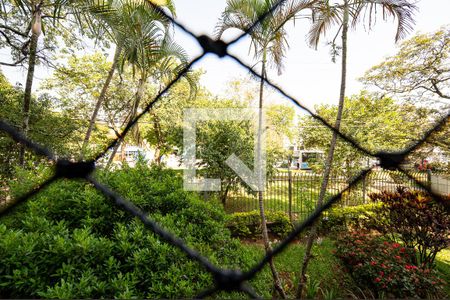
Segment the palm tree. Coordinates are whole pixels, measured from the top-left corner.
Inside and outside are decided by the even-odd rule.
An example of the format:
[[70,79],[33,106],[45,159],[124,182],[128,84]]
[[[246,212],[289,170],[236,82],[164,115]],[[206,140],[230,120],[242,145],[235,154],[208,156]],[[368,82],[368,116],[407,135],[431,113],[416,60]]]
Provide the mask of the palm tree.
[[[28,56],[28,67],[26,79],[22,110],[23,115],[22,124],[22,131],[25,136],[28,134],[29,129],[30,109],[32,100],[31,95],[34,78],[34,73],[38,55],[38,42],[42,32],[44,19],[55,22],[66,17],[67,16],[62,16],[61,12],[64,8],[66,10],[71,8],[72,1],[68,0],[13,0],[15,1],[10,1],[12,6],[17,8],[20,13],[28,19],[24,22],[28,24],[24,32],[7,27],[8,29],[23,37],[27,37],[28,39],[23,46],[21,53],[27,55],[19,61],[25,60],[25,57]],[[24,163],[25,147],[22,145],[20,147],[19,162],[22,166]],[[0,9],[1,11],[3,8],[3,3]]]
[[[309,7],[312,1],[291,1],[279,5],[264,19],[251,30],[249,34],[251,38],[251,46],[254,50],[254,57],[261,65],[261,77],[259,93],[259,120],[257,161],[261,162],[261,143],[262,119],[261,112],[263,107],[264,91],[264,80],[267,76],[267,69],[268,65],[274,66],[280,75],[283,67],[282,62],[287,46],[287,33],[284,27],[287,22],[295,17],[301,10]],[[220,38],[227,29],[238,29],[246,32],[259,18],[274,7],[278,1],[272,0],[228,0],[227,5],[216,30],[217,37]],[[271,251],[267,229],[267,223],[264,210],[263,193],[259,190],[258,195],[263,237],[266,251]],[[272,260],[270,260],[270,267],[272,272],[275,288],[284,299],[286,296],[281,284],[276,268]]]
[[[334,128],[339,130],[344,106],[347,72],[347,47],[348,31],[350,26],[355,27],[362,21],[367,21],[369,30],[376,21],[377,9],[382,9],[383,20],[390,16],[398,20],[397,31],[395,38],[396,42],[405,36],[411,30],[414,23],[413,18],[413,14],[416,7],[415,5],[406,0],[343,0],[343,3],[334,4],[332,5],[327,1],[320,1],[314,4],[312,8],[313,16],[312,14],[313,23],[308,36],[309,44],[317,48],[320,39],[332,25],[338,25],[339,29],[332,43],[335,48],[335,42],[340,32],[342,45],[341,62],[341,82],[338,109]],[[327,188],[328,182],[332,167],[334,152],[337,141],[337,133],[333,132],[324,171],[317,207],[322,206]],[[301,273],[299,279],[299,283],[296,294],[296,298],[301,298],[303,289],[306,284],[306,272],[309,261],[311,257],[311,249],[316,236],[317,224],[315,224],[310,231],[309,237],[301,268]]]
[[[169,24],[168,20],[150,5],[144,1],[116,0],[109,0],[102,2],[94,1],[91,5],[87,5],[88,10],[99,22],[108,34],[110,38],[116,45],[115,53],[113,58],[113,62],[104,83],[91,116],[82,146],[80,157],[83,158],[89,142],[92,132],[94,128],[96,119],[102,104],[106,97],[109,86],[120,61],[124,47],[124,43],[129,41],[128,34],[131,27],[136,25],[135,19],[140,13],[141,17],[143,14],[150,20],[152,20],[151,24],[155,26],[155,22],[159,22],[163,28],[167,28]],[[172,14],[175,13],[172,1],[166,1],[166,5]],[[93,28],[98,34],[102,34],[97,28]]]
[[[128,16],[126,26],[120,27],[120,32],[122,51],[118,64],[119,71],[123,71],[128,66],[130,66],[134,75],[138,77],[137,89],[134,102],[127,121],[134,119],[137,114],[146,90],[148,79],[154,75],[159,76],[154,80],[162,80],[181,71],[187,63],[187,55],[182,47],[173,42],[167,29],[154,15],[154,11],[148,4],[144,3],[136,5],[135,1],[129,0],[121,9],[122,15]],[[115,146],[106,167],[109,167],[119,146],[125,140],[122,136]],[[133,126],[133,135],[138,142],[140,137],[138,126]]]

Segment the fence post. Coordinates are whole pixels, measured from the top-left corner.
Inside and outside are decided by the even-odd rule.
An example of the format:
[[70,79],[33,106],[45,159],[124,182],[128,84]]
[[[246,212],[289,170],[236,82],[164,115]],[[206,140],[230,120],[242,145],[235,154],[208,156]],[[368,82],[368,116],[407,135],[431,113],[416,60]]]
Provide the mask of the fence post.
[[288,194],[289,208],[288,206],[289,218],[292,223],[292,174],[290,166],[288,168]]
[[365,176],[364,174],[362,181],[363,197],[363,204],[366,204],[366,179],[367,173]]
[[432,171],[429,169],[427,169],[427,184],[428,188],[430,188],[431,190],[432,186]]

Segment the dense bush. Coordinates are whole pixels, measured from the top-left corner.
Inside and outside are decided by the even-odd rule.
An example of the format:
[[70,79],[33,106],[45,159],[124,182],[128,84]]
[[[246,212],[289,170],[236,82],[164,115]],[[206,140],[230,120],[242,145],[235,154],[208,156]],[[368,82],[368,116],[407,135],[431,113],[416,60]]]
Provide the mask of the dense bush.
[[[254,237],[261,236],[261,221],[260,212],[255,210],[255,211],[236,213],[232,214],[227,221],[226,225],[234,236],[243,237]],[[267,225],[268,231],[276,236],[283,238],[292,231],[293,227],[288,217],[285,213],[281,212],[266,211],[266,215]]]
[[[90,185],[83,181],[61,180],[47,188],[1,221],[0,229],[0,296],[7,298],[34,298],[38,297],[55,298],[158,298],[191,297],[212,284],[212,278],[198,264],[189,259],[180,251],[164,242],[148,230],[138,221],[115,207]],[[238,241],[231,238],[230,233],[225,227],[225,216],[220,207],[199,200],[196,195],[183,191],[181,178],[171,171],[139,167],[132,169],[127,169],[108,174],[98,174],[99,179],[146,211],[152,219],[182,238],[190,245],[209,257],[212,262],[223,267],[235,267],[246,268],[251,263],[234,254],[243,251]]]
[[377,298],[384,296],[397,297],[403,298],[408,297],[417,297],[442,296],[443,280],[439,279],[431,269],[423,268],[419,268],[416,264],[415,255],[415,249],[402,246],[399,243],[391,242],[367,234],[361,231],[357,232],[347,233],[338,238],[336,243],[337,247],[336,256],[341,259],[343,263],[355,281],[360,287],[369,289],[374,293]]
[[432,267],[437,253],[450,245],[450,216],[446,207],[440,203],[435,201],[431,196],[422,192],[414,191],[409,191],[404,188],[399,188],[397,192],[383,192],[369,195],[371,199],[382,204],[377,210],[376,216],[372,219],[372,223],[378,231],[386,235],[389,235],[391,239],[401,241],[407,246],[411,248],[417,248],[419,264],[428,268]]
[[376,213],[376,211],[379,206],[378,204],[365,204],[363,205],[352,206],[342,207],[336,207],[329,210],[325,215],[322,220],[320,224],[320,232],[325,234],[331,232],[339,231],[343,231],[351,229],[366,229],[372,227],[371,223]]

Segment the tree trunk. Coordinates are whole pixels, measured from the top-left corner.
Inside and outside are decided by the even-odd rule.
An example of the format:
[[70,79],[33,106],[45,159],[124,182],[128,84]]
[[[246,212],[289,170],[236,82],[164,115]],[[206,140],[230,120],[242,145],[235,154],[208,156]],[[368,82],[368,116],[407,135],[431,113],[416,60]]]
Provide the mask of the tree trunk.
[[[337,115],[334,127],[338,130],[340,129],[341,120],[344,107],[346,85],[347,65],[347,40],[349,16],[348,5],[348,0],[344,0],[344,11],[342,33],[342,51],[341,82],[339,102]],[[318,224],[320,221],[319,219],[311,228],[303,260],[299,282],[296,293],[296,298],[302,298],[302,292],[306,285],[307,281],[306,275],[309,262],[311,258],[311,250],[316,238]],[[333,132],[327,159],[325,164],[325,168],[318,201],[317,203],[317,207],[322,206],[325,196],[330,175],[332,168],[334,153],[337,141],[337,134]]]
[[156,142],[156,147],[154,157],[154,161],[156,165],[161,166],[161,162],[163,154],[161,149],[162,149],[165,142],[162,134],[161,129],[160,121],[157,115],[153,112],[149,113],[151,114],[153,121],[153,128],[155,132]]
[[121,140],[122,147],[121,148],[120,158],[123,164],[124,161],[126,161],[126,147],[127,145],[124,140]]
[[117,66],[119,57],[121,52],[121,47],[117,45],[115,52],[112,65],[108,73],[107,77],[95,106],[94,110],[90,119],[89,125],[84,139],[80,155],[80,159],[83,159],[94,127],[97,116],[102,104],[106,97],[106,94],[112,80],[115,70]]
[[161,161],[162,157],[160,148],[157,146],[155,150],[155,151],[153,159],[154,163],[158,166],[161,166]]
[[[263,55],[261,76],[259,102],[258,132],[257,151],[257,162],[264,163],[260,160],[262,159],[261,146],[261,139],[263,127],[262,120],[262,116],[264,89],[264,79],[266,75],[266,49],[264,49]],[[266,253],[271,251],[272,249],[270,245],[267,227],[267,222],[265,214],[263,192],[259,191],[258,193],[259,205],[261,220],[262,234]],[[280,279],[274,263],[272,257],[269,261],[269,265],[271,270],[275,288],[279,294],[282,299],[286,298],[286,295],[282,287]],[[261,173],[260,175],[260,181],[261,179]]]
[[[22,112],[23,114],[22,127],[22,131],[25,136],[27,136],[29,129],[30,108],[31,104],[31,97],[33,81],[34,77],[34,73],[36,62],[37,46],[42,27],[41,22],[41,16],[40,3],[35,8],[33,15],[32,35],[31,36],[30,42],[29,59],[27,75]],[[25,156],[25,145],[20,145],[19,161],[20,165],[24,166]]]
[[[136,94],[135,101],[131,110],[130,114],[126,123],[127,123],[134,119],[137,114],[138,109],[139,105],[144,93],[145,85],[145,79],[141,78],[138,83],[138,88]],[[112,154],[109,159],[105,168],[107,170],[108,170],[120,145],[121,143],[122,145],[122,151],[121,158],[124,159],[125,153],[125,148],[126,144],[124,142],[124,137],[118,139],[118,141],[113,150]],[[139,124],[134,124],[135,128]]]
[[230,187],[231,187],[232,183],[231,182],[227,184],[225,190],[220,196],[221,204],[222,202],[224,209],[226,204],[226,203]]
[[[143,97],[145,89],[145,85],[146,79],[142,76],[139,80],[138,87],[135,100],[130,116],[130,121],[134,119],[138,113],[138,109],[141,101]],[[138,124],[136,123],[131,130],[132,131],[132,135],[135,139],[138,145],[141,143],[141,139]]]
[[113,161],[119,147],[122,141],[119,137],[118,143],[117,141],[116,145],[113,148],[111,156],[109,158],[107,163],[105,167],[105,170],[108,170],[110,167]]

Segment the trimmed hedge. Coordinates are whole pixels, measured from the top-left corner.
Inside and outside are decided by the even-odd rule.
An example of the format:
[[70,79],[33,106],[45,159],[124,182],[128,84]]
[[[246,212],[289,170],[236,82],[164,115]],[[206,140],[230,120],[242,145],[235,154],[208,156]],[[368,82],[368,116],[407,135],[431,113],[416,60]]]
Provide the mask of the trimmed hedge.
[[346,230],[349,229],[369,229],[372,227],[371,223],[377,213],[377,209],[382,205],[379,203],[374,203],[370,204],[367,204],[355,206],[339,207],[333,208],[329,210],[323,218],[320,224],[320,229],[321,233],[326,233]]
[[[233,236],[238,237],[256,237],[261,236],[261,221],[260,212],[256,210],[255,211],[235,213],[230,215],[226,223],[226,227],[230,230]],[[283,238],[289,234],[292,231],[293,227],[288,217],[285,213],[281,212],[265,211],[266,216],[268,231],[278,237]]]

